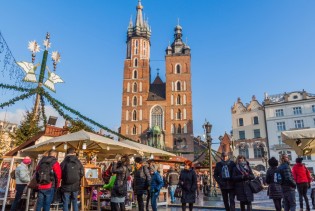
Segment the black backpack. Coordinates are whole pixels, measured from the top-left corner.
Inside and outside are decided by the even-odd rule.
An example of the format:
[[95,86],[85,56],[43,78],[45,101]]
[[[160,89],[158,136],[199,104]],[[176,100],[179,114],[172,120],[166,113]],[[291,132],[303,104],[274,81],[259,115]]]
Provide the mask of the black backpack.
[[78,182],[80,182],[80,165],[75,161],[71,160],[66,162],[62,170],[62,180],[64,184],[69,185],[74,184]]
[[41,185],[45,185],[49,184],[54,181],[54,173],[52,167],[55,162],[49,159],[45,159],[40,162],[39,167],[36,173],[36,177],[37,183]]

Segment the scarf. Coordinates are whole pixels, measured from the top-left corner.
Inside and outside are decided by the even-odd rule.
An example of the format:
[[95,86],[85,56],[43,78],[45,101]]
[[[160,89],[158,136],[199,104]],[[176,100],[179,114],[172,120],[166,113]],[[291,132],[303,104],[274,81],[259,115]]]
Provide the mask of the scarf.
[[240,171],[242,175],[248,175],[249,173],[249,165],[248,167],[247,162],[243,161],[245,162],[241,162],[237,164],[237,167],[239,171]]

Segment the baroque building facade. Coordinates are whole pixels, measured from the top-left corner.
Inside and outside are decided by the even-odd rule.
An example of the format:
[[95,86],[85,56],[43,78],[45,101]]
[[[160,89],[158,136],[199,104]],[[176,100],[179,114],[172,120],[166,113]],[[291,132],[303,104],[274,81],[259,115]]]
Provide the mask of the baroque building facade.
[[182,27],[178,24],[174,30],[174,41],[166,48],[165,55],[165,76],[166,80],[164,83],[158,73],[152,83],[150,61],[151,43],[150,39],[151,35],[151,28],[143,17],[143,7],[140,0],[136,8],[137,12],[135,23],[130,21],[127,32],[127,41],[126,58],[124,63],[121,124],[120,133],[138,142],[170,151],[175,151],[185,153],[192,153],[189,158],[193,158],[194,147],[193,134],[192,107],[191,70],[191,60],[190,47],[183,42],[182,37]]
[[[292,164],[294,164],[296,159],[297,155],[293,149],[289,146],[283,143],[281,136],[281,132],[291,130],[311,128],[315,128],[315,95],[307,92],[303,90],[304,91],[297,91],[272,95],[265,94],[264,104],[265,112],[266,125],[268,133],[268,138],[270,149],[270,156],[273,157],[279,158],[280,155],[284,153],[288,154]],[[303,162],[313,173],[315,167],[314,156],[304,156]]]
[[251,102],[245,105],[242,102],[240,98],[235,102],[231,109],[232,117],[232,132],[234,141],[233,148],[233,154],[236,158],[240,154],[245,156],[253,168],[259,171],[266,171],[267,163],[267,153],[268,149],[266,129],[265,125],[264,108],[261,104],[257,101],[255,96],[253,96]]

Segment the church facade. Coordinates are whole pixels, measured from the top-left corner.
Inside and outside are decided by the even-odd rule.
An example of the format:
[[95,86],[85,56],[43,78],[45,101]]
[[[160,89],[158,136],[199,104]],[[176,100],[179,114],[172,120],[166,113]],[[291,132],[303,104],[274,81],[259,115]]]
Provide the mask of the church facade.
[[124,63],[121,126],[120,133],[138,142],[169,151],[176,152],[180,152],[187,155],[192,154],[186,157],[192,158],[194,150],[193,137],[192,103],[191,74],[191,60],[190,47],[183,42],[182,37],[182,27],[178,24],[174,30],[174,41],[165,49],[165,82],[160,78],[159,74],[152,80],[150,64],[150,58],[151,44],[150,40],[151,34],[151,29],[147,22],[142,16],[143,8],[140,0],[136,8],[137,13],[135,22],[130,21],[127,32],[126,51],[126,58]]

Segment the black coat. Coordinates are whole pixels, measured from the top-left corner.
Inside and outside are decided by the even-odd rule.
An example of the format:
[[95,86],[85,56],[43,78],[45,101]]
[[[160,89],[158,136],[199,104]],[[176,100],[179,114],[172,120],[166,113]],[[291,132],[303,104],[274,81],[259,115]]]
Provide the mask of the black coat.
[[[216,166],[214,171],[214,175],[213,175],[215,180],[216,180],[219,185],[220,189],[233,189],[234,187],[234,183],[232,179],[232,173],[234,166],[235,168],[235,164],[232,160],[224,161],[223,160],[217,163],[216,162]],[[222,167],[225,165],[227,165],[230,175],[230,179],[222,178]]]
[[293,177],[291,169],[288,162],[284,162],[278,167],[278,171],[280,172],[282,179],[281,187],[283,192],[290,191],[294,190],[296,187],[296,183]]
[[116,174],[116,180],[114,184],[113,188],[111,192],[111,196],[114,197],[125,197],[127,194],[127,178],[129,177],[131,169],[131,167],[129,164],[128,166],[124,165],[123,166],[121,162],[117,162],[119,163],[114,163],[112,167],[112,173],[115,174]]
[[281,185],[277,183],[274,182],[274,174],[277,169],[277,167],[270,167],[267,171],[266,178],[266,182],[269,186],[268,187],[268,194],[270,199],[281,198],[282,198],[282,192]]
[[[83,166],[78,158],[74,155],[67,155],[60,165],[61,166],[62,174],[62,178],[67,174],[79,174],[80,179],[81,177],[80,181],[76,182],[72,184],[65,184],[64,179],[61,180],[61,188],[63,192],[72,192],[79,191],[80,189],[81,184],[81,180],[84,175],[84,170]],[[78,172],[68,172],[66,173],[64,168],[67,162],[74,162],[78,165],[79,169]]]
[[151,176],[148,167],[145,165],[139,169],[134,171],[134,177],[133,186],[134,192],[136,195],[140,195],[146,193],[151,182]]
[[249,173],[248,177],[245,177],[238,168],[237,164],[233,169],[232,176],[232,178],[234,182],[235,191],[237,198],[237,200],[243,202],[250,202],[254,200],[254,197],[249,185],[249,180],[251,180],[255,178],[251,168],[250,167],[248,163],[247,164],[249,168]]
[[181,203],[195,203],[196,194],[197,186],[197,178],[196,174],[194,170],[188,170],[184,169],[183,171],[182,169],[179,179],[179,184],[182,189],[182,194]]

